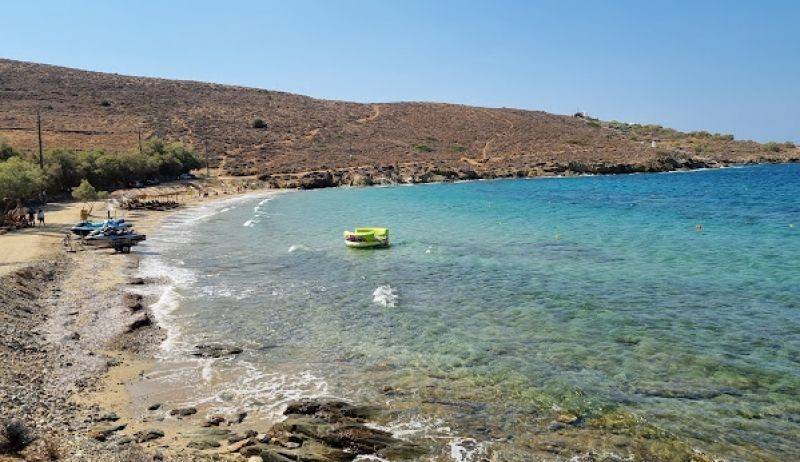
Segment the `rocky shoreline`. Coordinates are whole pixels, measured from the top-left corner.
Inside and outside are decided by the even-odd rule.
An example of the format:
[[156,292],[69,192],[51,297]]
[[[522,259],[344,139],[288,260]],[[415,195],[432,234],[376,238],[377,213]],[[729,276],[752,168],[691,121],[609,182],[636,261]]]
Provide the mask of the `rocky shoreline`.
[[418,163],[319,170],[295,173],[282,173],[264,174],[258,177],[271,188],[286,189],[313,189],[344,186],[359,186],[434,183],[485,179],[526,178],[557,176],[594,175],[666,172],[728,167],[748,164],[800,162],[800,158],[768,157],[758,157],[746,162],[686,156],[686,157],[665,156],[645,163],[614,163],[604,162],[586,163],[574,161],[570,162],[537,162],[521,166],[474,162],[464,162],[461,166],[455,167],[450,163]]

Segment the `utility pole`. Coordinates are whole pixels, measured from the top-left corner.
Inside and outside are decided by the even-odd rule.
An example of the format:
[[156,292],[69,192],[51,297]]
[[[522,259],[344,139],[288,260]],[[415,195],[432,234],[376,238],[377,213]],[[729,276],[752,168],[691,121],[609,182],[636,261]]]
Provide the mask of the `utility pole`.
[[40,111],[41,110],[37,109],[37,123],[38,141],[39,159],[39,163],[40,169],[44,170],[43,147],[42,137],[41,122]]
[[204,145],[205,164],[206,168],[206,179],[210,178],[209,163],[209,159],[208,144],[206,139],[203,143]]
[[138,136],[139,150],[140,155],[143,154],[143,150],[142,139],[141,129],[138,129],[137,134],[138,132]]

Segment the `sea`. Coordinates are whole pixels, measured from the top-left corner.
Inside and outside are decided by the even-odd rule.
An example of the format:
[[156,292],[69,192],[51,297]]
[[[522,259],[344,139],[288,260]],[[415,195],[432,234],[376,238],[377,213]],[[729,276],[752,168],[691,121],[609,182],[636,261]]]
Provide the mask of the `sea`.
[[[628,455],[632,450],[623,439],[661,439],[727,460],[800,460],[800,164],[778,164],[670,173],[540,178],[257,193],[186,209],[170,216],[142,247],[141,275],[155,280],[153,312],[168,336],[159,349],[157,366],[146,377],[147,400],[198,406],[205,414],[247,412],[250,420],[278,421],[287,402],[304,397],[330,397],[380,405],[389,411],[378,425],[401,437],[427,444],[437,460],[525,460],[538,441],[574,432],[576,444]],[[345,248],[342,231],[364,226],[389,227],[392,247],[384,249]],[[195,345],[218,342],[245,350],[234,357],[200,358],[191,355]],[[616,446],[607,449],[609,427]]]

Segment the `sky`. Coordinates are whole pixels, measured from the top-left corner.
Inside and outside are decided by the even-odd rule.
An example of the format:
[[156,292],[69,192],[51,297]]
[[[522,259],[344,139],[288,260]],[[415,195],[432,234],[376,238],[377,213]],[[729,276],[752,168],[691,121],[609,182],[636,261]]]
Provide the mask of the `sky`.
[[293,92],[321,98],[366,102],[431,101],[495,107],[510,107],[568,114],[580,110],[605,120],[660,124],[682,130],[707,130],[759,141],[800,141],[800,1],[624,1],[514,1],[352,0],[330,1],[83,1],[6,1],[0,10],[0,57],[123,74],[217,82]]

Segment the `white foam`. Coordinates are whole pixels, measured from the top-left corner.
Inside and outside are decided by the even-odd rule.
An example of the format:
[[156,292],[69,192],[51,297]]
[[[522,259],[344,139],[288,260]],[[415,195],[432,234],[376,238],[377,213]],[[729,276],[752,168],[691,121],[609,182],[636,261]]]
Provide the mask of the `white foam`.
[[158,325],[166,329],[167,333],[166,337],[160,346],[162,353],[168,354],[175,350],[176,345],[181,332],[179,326],[173,319],[173,313],[178,308],[180,301],[180,297],[176,291],[174,286],[166,286],[158,299],[150,308]]
[[450,451],[450,456],[454,461],[461,462],[475,462],[485,459],[487,446],[485,442],[479,442],[471,438],[455,438],[449,443]]
[[252,227],[255,225],[255,221],[253,219],[249,219],[251,220],[248,220],[244,223],[243,224],[244,227]]
[[213,359],[203,361],[203,364],[201,372],[201,376],[206,383],[210,383],[214,376],[213,365]]
[[301,244],[297,244],[289,247],[288,252],[292,253],[299,250],[303,251],[307,251],[310,249],[306,246]]
[[375,289],[373,293],[373,302],[377,304],[381,305],[385,307],[395,307],[397,301],[399,297],[398,296],[390,285],[382,285]]

